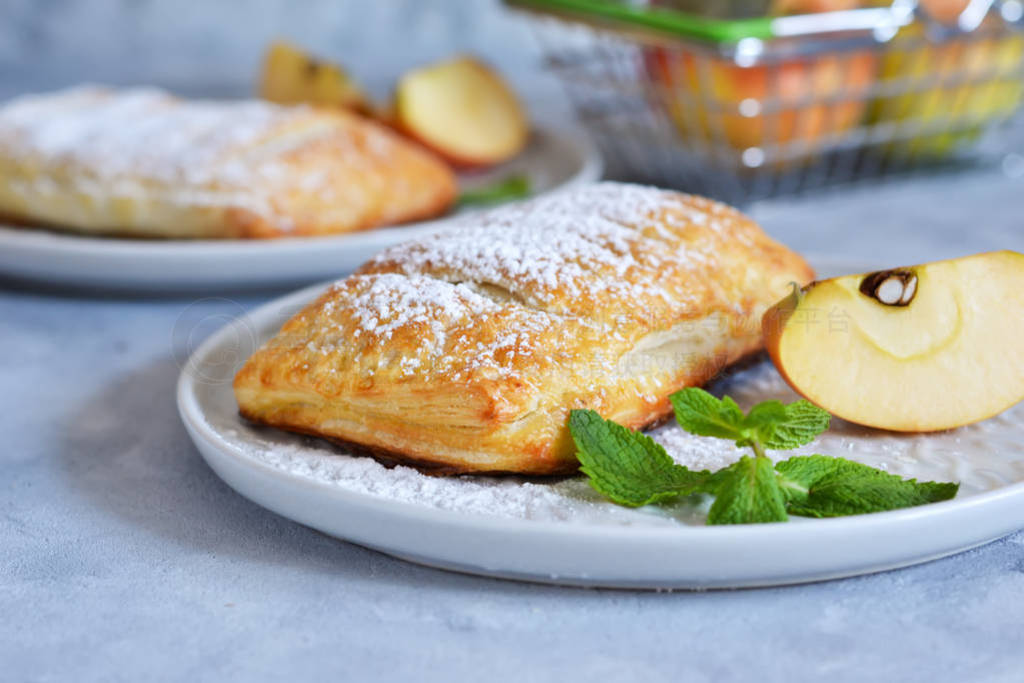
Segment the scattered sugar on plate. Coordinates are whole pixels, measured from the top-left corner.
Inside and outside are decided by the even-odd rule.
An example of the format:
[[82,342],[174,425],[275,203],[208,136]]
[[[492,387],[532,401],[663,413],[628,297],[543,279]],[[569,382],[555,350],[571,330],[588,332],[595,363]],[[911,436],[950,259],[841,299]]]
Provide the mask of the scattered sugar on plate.
[[[238,416],[229,390],[206,414],[207,420],[235,452],[293,476],[386,500],[465,514],[543,521],[610,525],[659,526],[702,524],[709,499],[695,496],[670,506],[630,509],[611,504],[590,488],[584,476],[543,479],[483,476],[434,477],[405,466],[389,468],[368,457],[352,456],[321,440],[250,425]],[[777,459],[814,453],[837,454],[904,476],[962,482],[961,497],[986,491],[1024,480],[1024,455],[1018,447],[1024,436],[1024,409],[1020,406],[984,423],[949,432],[927,435],[904,435],[874,431],[835,419],[830,430],[812,443],[794,451],[769,453]],[[728,441],[691,435],[672,423],[649,432],[677,462],[694,469],[717,469],[733,462],[743,453]],[[724,377],[709,387],[715,394],[729,393],[744,408],[773,397],[788,402],[797,398],[766,360]],[[224,391],[224,387],[208,387],[209,392]]]

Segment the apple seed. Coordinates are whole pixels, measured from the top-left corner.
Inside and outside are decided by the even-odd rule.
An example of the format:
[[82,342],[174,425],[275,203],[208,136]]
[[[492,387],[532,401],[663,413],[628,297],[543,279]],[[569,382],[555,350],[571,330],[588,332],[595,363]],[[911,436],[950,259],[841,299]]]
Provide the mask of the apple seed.
[[916,294],[918,278],[913,271],[905,269],[891,269],[893,270],[880,271],[866,275],[862,281],[859,290],[865,295],[875,299],[884,305],[891,306],[906,306],[911,302]]

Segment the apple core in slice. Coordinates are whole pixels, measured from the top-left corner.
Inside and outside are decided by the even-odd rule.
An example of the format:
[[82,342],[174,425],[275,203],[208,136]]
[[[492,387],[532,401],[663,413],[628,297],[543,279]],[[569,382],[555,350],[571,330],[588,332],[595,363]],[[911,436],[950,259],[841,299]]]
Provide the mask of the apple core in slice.
[[1003,251],[867,274],[846,276],[813,283],[801,292],[795,292],[766,313],[763,322],[766,346],[779,372],[798,393],[843,419],[877,428],[916,432],[953,428],[994,416],[1024,399],[1024,254]]

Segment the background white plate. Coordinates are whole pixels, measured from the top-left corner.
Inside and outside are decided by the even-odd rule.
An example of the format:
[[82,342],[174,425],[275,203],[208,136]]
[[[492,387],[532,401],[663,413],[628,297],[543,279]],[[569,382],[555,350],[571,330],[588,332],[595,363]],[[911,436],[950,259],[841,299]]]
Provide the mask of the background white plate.
[[[786,524],[703,527],[703,508],[690,502],[667,508],[625,509],[601,500],[581,478],[532,481],[511,477],[431,478],[405,467],[387,469],[368,458],[350,456],[321,441],[250,425],[238,416],[230,382],[239,364],[289,316],[323,289],[320,284],[269,303],[217,332],[196,351],[183,371],[178,386],[178,405],[184,424],[208,464],[236,491],[270,510],[331,535],[422,564],[491,576],[580,585],[649,588],[736,587],[794,583],[860,574],[922,562],[991,541],[1024,526],[1024,405],[978,425],[933,435],[902,435],[878,432],[836,420],[828,433],[798,452],[823,452],[855,459],[905,476],[961,482],[961,493],[952,501],[892,512],[824,520],[794,518]],[[678,460],[697,467],[719,467],[739,454],[729,443],[690,436],[672,424],[653,433]],[[767,361],[722,379],[716,387],[746,406],[768,397],[794,398]],[[821,275],[871,270],[857,265],[824,264],[817,262]]]
[[[160,291],[204,291],[247,288],[292,286],[334,278],[350,271],[383,248],[430,231],[444,224],[442,219],[337,236],[256,241],[137,240],[88,236],[0,225],[0,275],[45,282],[49,284],[147,292]],[[599,179],[604,168],[594,145],[582,134],[536,128],[527,148],[515,159],[485,173],[460,176],[460,186],[475,188],[519,172],[528,175],[533,195]]]

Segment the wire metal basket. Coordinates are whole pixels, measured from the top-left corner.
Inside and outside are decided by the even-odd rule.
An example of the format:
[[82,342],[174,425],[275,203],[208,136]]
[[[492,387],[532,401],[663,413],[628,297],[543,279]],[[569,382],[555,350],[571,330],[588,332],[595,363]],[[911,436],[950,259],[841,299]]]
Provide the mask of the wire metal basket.
[[[1018,112],[1024,90],[1024,34],[1019,30],[1020,2],[986,3],[981,14],[973,1],[955,28],[929,20],[914,3],[896,2],[890,7],[783,18],[765,35],[764,24],[747,24],[725,40],[701,40],[677,35],[644,24],[566,11],[593,1],[510,0],[510,4],[534,10],[548,66],[560,77],[578,115],[602,149],[612,174],[698,192],[736,203],[924,169],[970,164],[1022,150]],[[623,5],[636,16],[650,16]]]

